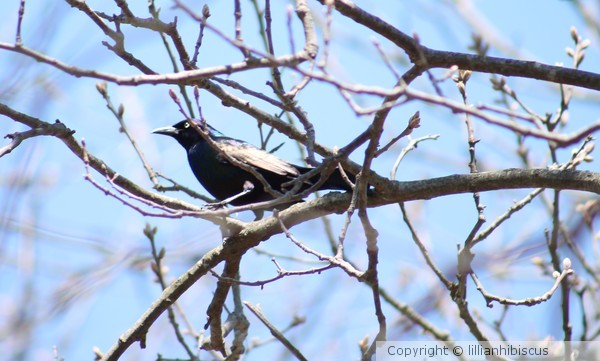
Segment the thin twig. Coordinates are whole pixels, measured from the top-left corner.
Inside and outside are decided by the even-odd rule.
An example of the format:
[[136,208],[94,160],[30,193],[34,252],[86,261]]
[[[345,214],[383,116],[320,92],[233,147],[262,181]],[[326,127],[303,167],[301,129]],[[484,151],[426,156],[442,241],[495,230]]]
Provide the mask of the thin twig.
[[328,256],[315,251],[309,248],[295,238],[288,229],[283,222],[283,221],[279,216],[279,212],[274,212],[274,216],[278,221],[280,227],[286,237],[302,250],[307,253],[313,255],[322,261],[325,261],[338,267],[345,271],[349,276],[362,280],[365,273],[359,271],[355,268],[348,262],[340,258]]
[[176,191],[182,191],[188,195],[194,198],[200,199],[208,203],[213,203],[217,201],[214,198],[208,197],[197,192],[187,187],[180,184],[171,178],[164,175],[159,172],[156,172],[156,176],[165,180],[166,180],[172,184],[171,186],[165,186],[160,184],[154,188],[159,192]]
[[119,106],[117,110],[113,104],[107,90],[107,84],[104,82],[96,84],[97,89],[104,99],[107,107],[115,117],[119,123],[120,126],[119,131],[125,134],[139,158],[150,179],[156,188],[159,183],[156,174],[149,163],[147,161],[142,151],[126,126],[124,119],[124,113],[125,109],[122,103]]
[[270,333],[290,351],[294,357],[295,357],[299,360],[304,361],[309,360],[303,356],[301,352],[275,327],[266,317],[259,308],[244,300],[244,305],[269,329]]
[[240,0],[234,0],[234,4],[235,34],[235,42],[245,58],[250,58],[250,53],[246,47],[242,46],[244,42],[242,34],[242,27],[241,23],[242,15]]
[[484,298],[488,307],[493,307],[492,302],[495,301],[502,305],[525,306],[533,306],[549,300],[558,288],[564,279],[570,274],[574,273],[573,269],[568,268],[563,270],[556,279],[551,289],[542,295],[537,297],[515,300],[491,294],[487,292],[478,278],[475,273],[471,273],[470,275],[476,286]]
[[376,38],[372,38],[371,41],[377,50],[384,62],[387,68],[389,69],[396,79],[397,82],[398,81],[402,78],[398,72],[392,64],[389,58],[381,46],[381,45],[377,40]]
[[[406,127],[399,135],[395,137],[384,146],[375,153],[375,157],[377,157],[388,150],[394,144],[400,139],[409,135],[412,134],[413,130],[420,127],[420,113],[418,110],[408,121],[408,123]],[[416,148],[418,142],[413,144]],[[391,173],[394,174],[395,172]]]
[[21,28],[24,15],[25,11],[25,0],[20,0],[20,3],[18,11],[17,30],[16,28],[15,45],[17,46],[22,46]]
[[[143,233],[149,241],[151,246],[151,254],[154,261],[151,265],[152,270],[156,276],[163,292],[168,286],[168,285],[164,278],[165,274],[165,268],[162,263],[166,253],[164,247],[158,252],[156,247],[155,238],[157,231],[157,227],[152,227],[147,223]],[[192,349],[185,340],[179,326],[173,309],[173,305],[169,306],[167,309],[167,315],[174,332],[177,340],[184,349],[191,361],[192,360],[198,360]]]
[[234,279],[229,278],[229,279],[224,278],[211,270],[211,273],[214,277],[219,279],[223,279],[232,283],[247,286],[257,286],[263,288],[265,285],[276,281],[289,276],[298,276],[312,274],[321,274],[321,272],[337,267],[333,264],[327,264],[327,265],[320,267],[313,268],[305,270],[297,271],[289,271],[281,269],[278,269],[278,275],[271,278],[259,281],[241,281]]
[[427,264],[434,273],[442,283],[448,290],[452,290],[454,286],[450,280],[446,277],[436,265],[431,258],[427,249],[420,239],[409,218],[405,208],[404,203],[399,203],[400,208],[403,216],[403,220],[407,226],[416,245],[417,245]]
[[397,170],[401,162],[408,153],[413,150],[416,149],[418,144],[423,141],[430,140],[437,140],[440,136],[439,134],[429,135],[422,137],[414,139],[410,139],[408,144],[402,150],[399,154],[390,172],[390,180],[396,180],[396,176]]
[[192,65],[196,66],[200,48],[201,47],[204,34],[204,30],[206,26],[206,22],[211,15],[210,10],[207,4],[204,4],[202,11],[202,21],[200,21],[198,37],[195,46],[194,51],[191,62]]
[[0,149],[0,158],[7,154],[11,152],[17,147],[25,140],[31,138],[39,136],[52,136],[61,137],[73,134],[75,132],[67,128],[64,124],[57,120],[54,124],[48,124],[45,126],[38,128],[31,129],[23,132],[19,132],[8,134],[3,138],[11,139],[11,142],[7,145],[1,148]]
[[239,83],[230,79],[223,79],[215,76],[215,77],[210,78],[214,81],[240,91],[245,94],[247,94],[257,98],[277,107],[283,110],[287,110],[287,106],[281,102],[267,96],[263,93],[255,91],[242,85]]

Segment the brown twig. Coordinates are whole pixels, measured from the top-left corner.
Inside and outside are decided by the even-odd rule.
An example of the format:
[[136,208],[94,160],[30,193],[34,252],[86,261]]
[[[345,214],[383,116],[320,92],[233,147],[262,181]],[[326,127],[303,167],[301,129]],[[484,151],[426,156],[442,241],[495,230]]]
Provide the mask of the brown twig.
[[[229,278],[236,278],[239,270],[240,257],[231,257],[226,260],[222,276],[223,278],[219,280],[212,300],[207,310],[207,322],[204,327],[206,329],[210,327],[210,338],[204,341],[200,348],[207,350],[215,350],[219,352],[224,356],[227,356],[223,338],[226,334],[222,328],[221,317],[225,302],[231,286],[230,282],[223,280]],[[232,328],[228,326],[227,330],[231,330]]]
[[[154,262],[150,264],[153,272],[156,276],[158,281],[163,291],[168,287],[167,283],[164,278],[165,274],[165,269],[162,263],[166,252],[164,248],[157,252],[155,241],[155,237],[157,232],[157,227],[152,227],[147,223],[143,231],[144,234],[149,241],[151,246],[151,254]],[[178,341],[190,358],[190,360],[194,360],[197,357],[185,340],[178,324],[173,307],[177,305],[177,303],[173,303],[175,304],[167,308],[167,312],[168,318]]]
[[[420,127],[420,113],[418,110],[408,121],[406,128],[397,136],[395,137],[384,146],[375,153],[375,157],[379,156],[383,153],[389,150],[389,148],[399,140],[404,137],[408,136],[412,133],[414,129]],[[412,145],[416,147],[417,142]],[[392,172],[393,175],[396,172]]]
[[476,286],[484,298],[488,307],[493,307],[492,301],[495,301],[502,305],[525,306],[533,306],[549,300],[566,277],[574,272],[573,269],[566,268],[559,274],[550,290],[540,296],[518,300],[515,300],[491,294],[487,292],[478,278],[475,273],[471,273],[470,275]]
[[[366,282],[371,286],[375,312],[379,326],[378,332],[367,351],[362,356],[362,360],[366,361],[371,359],[375,353],[377,341],[385,341],[387,337],[387,326],[386,319],[381,306],[381,298],[379,287],[378,269],[377,267],[379,260],[378,233],[372,225],[369,219],[367,209],[368,198],[367,197],[367,190],[369,186],[369,179],[367,173],[371,168],[372,161],[376,157],[377,149],[383,132],[383,128],[388,112],[376,114],[370,127],[369,140],[366,150],[361,172],[357,176],[356,184],[353,190],[353,196],[366,239],[366,249],[368,261],[368,266],[365,275]],[[352,202],[348,212],[354,205]],[[400,82],[405,81],[401,79]]]
[[270,333],[290,351],[290,353],[299,360],[305,361],[307,360],[297,348],[272,324],[260,310],[259,308],[244,300],[244,305],[269,329]]
[[315,251],[309,248],[299,241],[293,236],[289,230],[285,225],[283,220],[279,216],[280,212],[274,212],[274,215],[277,220],[279,225],[285,236],[303,251],[314,256],[320,260],[325,261],[335,266],[340,268],[350,276],[362,280],[364,276],[364,273],[359,271],[353,266],[348,262],[340,258],[328,256]]
[[190,196],[194,198],[200,199],[208,203],[213,203],[217,201],[214,198],[208,197],[197,192],[193,190],[188,187],[181,185],[171,178],[164,175],[156,171],[156,176],[165,180],[166,180],[172,184],[171,186],[165,186],[159,183],[155,188],[158,192],[177,191],[181,191]]
[[20,0],[19,8],[18,13],[17,26],[15,38],[15,43],[17,46],[21,46],[22,44],[21,30],[22,24],[23,19],[25,11],[25,0]]
[[[278,275],[268,279],[257,281],[242,281],[230,278],[224,280],[237,284],[247,286],[257,286],[263,288],[265,285],[290,276],[298,276],[312,274],[321,274],[321,272],[337,267],[333,264],[328,264],[321,267],[317,267],[305,270],[295,271],[288,271],[278,267],[277,274]],[[211,274],[218,279],[222,279],[223,277],[211,271]],[[271,260],[275,260],[274,258]]]
[[68,129],[64,124],[57,120],[54,124],[47,123],[33,129],[22,132],[8,134],[3,138],[12,139],[10,143],[0,149],[0,158],[11,152],[25,140],[31,138],[39,136],[52,136],[61,137],[71,135],[75,133],[75,131]]
[[[600,74],[548,65],[532,61],[524,61],[485,56],[443,51],[431,49],[419,44],[415,39],[402,32],[395,27],[379,18],[367,12],[349,0],[335,0],[335,8],[338,12],[384,37],[404,50],[415,65],[420,66],[426,64],[426,68],[447,68],[455,64],[461,69],[487,73],[501,74],[507,76],[514,76],[547,81],[559,84],[568,84],[596,90],[600,90]],[[318,0],[323,4],[328,0]]]
[[75,0],[65,0],[72,7],[76,8],[88,16],[104,33],[106,35],[114,41],[114,46],[105,41],[101,43],[129,64],[137,68],[145,74],[156,74],[155,72],[138,59],[132,54],[125,50],[124,36],[117,22],[116,30],[110,29],[104,22],[100,15],[88,6],[86,2]]
[[115,117],[119,123],[120,126],[119,131],[125,134],[135,151],[154,186],[157,187],[159,183],[156,174],[149,163],[147,161],[142,151],[126,126],[124,119],[124,108],[123,103],[119,105],[118,109],[114,106],[108,93],[107,87],[107,83],[99,83],[95,86],[104,99],[107,107]]
[[405,208],[404,203],[399,203],[400,208],[403,216],[403,220],[409,229],[412,238],[415,243],[419,249],[429,267],[448,290],[452,290],[454,286],[450,280],[446,277],[436,265],[431,258],[427,249],[421,240],[413,226],[409,218]]
[[[249,322],[244,314],[244,307],[241,298],[241,289],[240,284],[234,282],[231,286],[234,304],[234,311],[229,316],[227,322],[228,322],[233,324],[234,338],[232,342],[229,358],[233,360],[241,358],[246,350],[244,344],[245,341],[248,336]],[[239,272],[235,277],[239,281]]]
[[412,151],[416,149],[419,143],[428,140],[437,140],[440,136],[438,133],[433,135],[429,135],[421,137],[414,139],[410,139],[408,144],[402,150],[399,154],[394,163],[390,172],[390,180],[396,180],[396,176],[397,170],[401,162],[408,153],[408,152]]
[[244,57],[247,58],[250,56],[248,49],[242,45],[244,44],[242,33],[241,19],[242,17],[241,5],[239,0],[234,0],[234,9],[235,29],[234,27],[235,33],[235,41],[238,46],[237,47],[241,50]]

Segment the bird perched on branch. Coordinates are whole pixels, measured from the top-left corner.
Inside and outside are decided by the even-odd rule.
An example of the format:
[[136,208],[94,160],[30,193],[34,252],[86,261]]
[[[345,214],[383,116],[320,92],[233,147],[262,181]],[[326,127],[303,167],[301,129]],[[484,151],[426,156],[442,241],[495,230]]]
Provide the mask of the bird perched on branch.
[[[222,204],[242,205],[271,200],[277,198],[277,192],[284,193],[293,188],[293,184],[283,185],[312,170],[313,168],[302,167],[289,163],[270,153],[260,149],[246,142],[225,136],[209,125],[196,120],[184,120],[172,126],[155,129],[153,133],[171,136],[181,144],[186,151],[191,169],[195,176],[205,189]],[[315,190],[327,189],[344,190],[351,190],[351,186],[343,178],[338,168]],[[302,183],[298,192],[304,191],[319,181],[321,175],[318,173]],[[257,219],[262,218],[263,210],[254,210]],[[298,202],[293,200],[288,203],[277,207],[281,209]],[[354,176],[349,174],[350,180],[354,182]],[[199,133],[205,129],[204,136]],[[271,189],[265,186],[264,181]]]

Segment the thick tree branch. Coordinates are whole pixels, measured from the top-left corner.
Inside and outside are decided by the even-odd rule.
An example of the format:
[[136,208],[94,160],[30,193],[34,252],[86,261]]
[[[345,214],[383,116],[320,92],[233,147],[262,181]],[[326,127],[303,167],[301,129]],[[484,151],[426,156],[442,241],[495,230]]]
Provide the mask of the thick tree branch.
[[[474,255],[470,249],[539,193],[543,197],[554,192],[550,249],[549,269],[557,266],[561,232],[568,233],[559,216],[559,193],[565,190],[600,194],[600,173],[573,170],[583,161],[591,161],[591,134],[600,130],[600,123],[589,122],[575,133],[565,134],[570,128],[558,127],[566,122],[572,89],[562,83],[600,91],[600,74],[523,60],[487,57],[481,47],[472,47],[478,55],[436,50],[422,45],[418,35],[412,36],[357,6],[350,0],[317,0],[327,8],[321,39],[317,37],[308,0],[296,0],[296,12],[304,33],[304,49],[295,51],[292,21],[293,7],[287,7],[290,50],[279,55],[280,35],[274,45],[270,2],[266,1],[264,14],[267,26],[259,28],[268,50],[261,51],[244,42],[241,3],[235,0],[235,37],[207,21],[210,13],[206,5],[200,17],[184,1],[174,0],[176,10],[189,14],[201,27],[193,58],[189,53],[179,32],[176,16],[171,23],[162,21],[153,0],[148,1],[151,18],[139,18],[129,7],[128,0],[113,0],[121,14],[112,15],[94,10],[83,0],[64,0],[86,16],[107,38],[101,43],[120,58],[136,68],[127,73],[102,72],[65,63],[35,47],[25,47],[20,37],[25,1],[21,0],[15,42],[0,43],[0,51],[17,53],[72,76],[99,79],[125,86],[154,85],[178,86],[188,105],[188,115],[194,112],[185,91],[189,85],[194,87],[199,112],[198,89],[206,90],[223,104],[251,116],[258,124],[271,126],[263,148],[275,129],[307,149],[309,164],[316,167],[295,181],[298,188],[304,179],[320,172],[322,179],[304,192],[261,203],[210,210],[146,189],[109,166],[113,159],[101,159],[88,152],[81,134],[77,135],[60,121],[48,122],[17,111],[0,102],[0,121],[13,121],[25,125],[24,129],[0,139],[0,158],[18,147],[28,147],[26,139],[44,135],[59,139],[70,151],[65,154],[86,169],[85,177],[101,191],[146,216],[165,216],[149,210],[158,209],[168,216],[201,218],[219,225],[228,233],[223,243],[206,253],[186,272],[169,285],[163,279],[162,258],[152,240],[153,269],[161,282],[162,293],[114,344],[106,354],[96,353],[103,360],[118,360],[136,342],[145,347],[147,334],[159,317],[199,280],[223,264],[224,269],[207,312],[211,334],[198,348],[219,351],[228,359],[238,359],[246,350],[248,325],[244,315],[239,288],[252,283],[239,281],[239,263],[247,251],[282,232],[304,251],[330,263],[326,266],[303,271],[285,272],[273,258],[280,275],[269,280],[254,282],[261,285],[289,275],[316,273],[336,266],[371,288],[380,330],[368,349],[368,338],[359,343],[364,359],[371,359],[377,341],[386,339],[387,326],[382,299],[407,319],[400,324],[414,326],[438,339],[452,343],[451,333],[439,329],[430,321],[386,292],[380,267],[379,233],[369,218],[369,209],[399,203],[404,214],[404,202],[463,194],[465,198],[483,192],[534,188],[534,193],[512,207],[485,231],[475,236],[485,219],[481,216],[459,254],[459,278],[466,282],[453,283],[445,276],[448,272],[434,264],[405,214],[410,233],[424,255],[426,262],[450,292],[458,306],[458,314],[478,340],[487,342],[486,329],[481,327],[486,320],[468,309],[466,279]],[[477,173],[473,149],[471,174],[458,174],[429,179],[400,182],[382,176],[371,170],[373,160],[387,151],[407,130],[384,146],[380,146],[390,130],[386,122],[392,109],[411,102],[432,105],[451,115],[463,113],[518,137],[518,153],[527,169],[508,169]],[[334,9],[343,16],[356,22],[353,28],[389,40],[398,52],[404,51],[410,61],[403,74],[397,73],[376,41],[376,46],[391,73],[386,82],[370,85],[342,80],[327,61],[331,48]],[[500,80],[491,85],[503,98],[507,110],[473,107],[464,96],[463,104],[444,97],[438,83],[449,79],[458,69],[541,80],[561,93],[559,110],[554,116],[537,114],[525,104]],[[356,115],[371,117],[362,132],[339,149],[330,149],[316,141],[312,120],[295,97],[308,83],[317,81],[320,85],[333,86]],[[565,280],[571,272],[570,261],[550,291],[539,297],[522,300],[511,300],[487,293],[474,273],[472,278],[488,303],[494,301],[509,305],[532,305],[548,300],[560,285],[563,298],[563,326],[566,341],[572,338],[569,298],[571,289],[579,294],[582,306],[595,285],[585,279]],[[318,253],[293,238],[288,228],[334,213],[346,213],[347,221],[339,235],[337,247],[331,240],[333,257]],[[295,204],[264,219],[247,223],[228,217],[233,212],[262,209],[302,198],[317,189],[336,166],[357,176],[352,192],[330,192],[320,198]],[[173,66],[172,72],[159,74],[126,50],[126,28],[138,27],[148,34],[161,35]],[[200,69],[195,66],[205,26],[224,44],[242,52],[243,58]],[[344,258],[343,243],[355,209],[363,225],[368,261],[368,270],[362,273]],[[571,160],[545,169],[532,169],[524,138],[536,138],[548,143],[552,163],[559,164],[557,149],[581,141],[588,136],[578,152],[573,152]],[[279,99],[275,100],[241,83],[244,77],[235,81],[215,79],[217,75],[241,75],[265,72],[257,69],[271,70],[274,83],[267,83]],[[237,89],[281,109],[279,117],[237,95],[228,88]],[[577,48],[567,52],[577,67],[583,58],[584,45],[574,28],[570,31]],[[408,85],[425,72],[438,95],[413,89]],[[177,337],[191,359],[199,358],[191,347],[187,347],[172,312],[170,316]],[[285,91],[281,70],[301,77],[289,92]],[[231,287],[236,310],[223,322],[223,313]],[[434,289],[425,312],[442,309]],[[368,147],[360,165],[349,160],[366,142]],[[582,339],[600,332],[588,331],[585,311],[582,307],[584,329]],[[304,359],[297,349],[276,335],[298,359]],[[109,187],[91,179],[92,167]],[[433,68],[446,68],[448,75],[436,78]],[[469,145],[473,148],[477,142],[469,122]],[[235,333],[231,348],[226,346],[225,339],[232,329]],[[156,189],[163,188],[146,163]],[[509,105],[509,99],[523,108],[516,114]],[[313,158],[313,152],[325,158],[320,164]],[[565,237],[569,246],[577,251],[577,244]],[[494,329],[499,334],[504,313]],[[483,208],[476,197],[477,210],[483,215]],[[317,58],[320,40],[323,45],[321,58]],[[253,1],[257,15],[262,16],[257,2]],[[287,112],[290,124],[280,119]],[[590,234],[595,234],[590,213]],[[372,107],[371,100],[380,101],[380,106]],[[586,270],[586,258],[579,256]],[[294,126],[297,119],[305,128]],[[197,340],[201,337],[189,326]],[[357,96],[367,95],[362,102]]]
[[[295,205],[279,213],[279,218],[273,217],[249,223],[237,234],[231,237],[222,245],[205,254],[198,262],[165,290],[162,294],[139,319],[134,326],[120,337],[118,341],[105,356],[104,360],[116,360],[133,342],[141,340],[155,320],[191,286],[219,263],[232,257],[237,257],[276,234],[281,233],[280,220],[289,228],[309,220],[333,213],[343,213],[347,208],[351,197],[349,193],[333,192],[315,200]],[[419,181],[405,182],[391,182],[395,185],[386,199],[376,198],[369,200],[369,208],[397,202],[432,198],[445,195],[519,188],[550,188],[555,187],[600,193],[600,173],[580,171],[563,171],[539,169],[533,170],[508,169],[508,170],[451,176]]]
[[[600,74],[593,73],[580,70],[548,65],[537,62],[460,53],[431,49],[421,45],[414,39],[380,18],[365,11],[349,0],[335,0],[335,7],[340,13],[384,37],[405,51],[412,62],[423,70],[433,68],[449,68],[456,64],[460,69],[508,76],[515,76],[540,80],[561,84],[567,84],[600,91]],[[324,5],[327,0],[317,0]]]
[[[585,191],[600,194],[600,174],[585,171],[538,169],[527,170],[517,169],[507,169],[502,171],[457,175],[424,180],[404,182],[394,182],[381,178],[378,183],[386,185],[381,188],[379,197],[368,198],[368,207],[376,207],[388,204],[413,200],[434,198],[446,195],[520,188],[549,188]],[[193,284],[218,264],[231,257],[239,257],[251,248],[281,232],[278,218],[271,217],[264,220],[246,224],[236,222],[238,231],[222,245],[209,252],[181,277],[168,287],[131,329],[124,334],[105,356],[104,360],[116,360],[133,342],[143,340],[148,330],[155,320]],[[345,212],[350,202],[351,194],[334,192],[313,201],[295,205],[279,214],[279,218],[289,227],[328,214]],[[117,174],[99,159],[88,154],[90,165],[99,172],[114,178],[114,183],[130,192],[158,203],[180,209],[200,210],[198,208],[170,198],[147,191],[126,178]],[[34,129],[50,127],[49,123],[16,111],[0,103],[0,113]],[[54,135],[64,142],[75,155],[82,159],[85,151],[77,141],[67,132]]]

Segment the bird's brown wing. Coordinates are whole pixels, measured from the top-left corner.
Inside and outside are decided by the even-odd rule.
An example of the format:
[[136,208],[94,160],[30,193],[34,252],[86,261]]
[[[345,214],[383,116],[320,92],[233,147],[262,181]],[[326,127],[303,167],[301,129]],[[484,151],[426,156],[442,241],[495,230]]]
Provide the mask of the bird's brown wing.
[[290,176],[295,177],[300,175],[300,173],[296,167],[289,163],[272,154],[246,143],[234,142],[237,144],[231,144],[231,142],[224,142],[222,141],[217,144],[226,154],[239,161],[259,169],[263,169],[283,176]]

